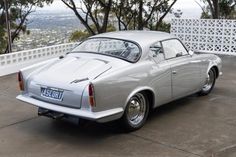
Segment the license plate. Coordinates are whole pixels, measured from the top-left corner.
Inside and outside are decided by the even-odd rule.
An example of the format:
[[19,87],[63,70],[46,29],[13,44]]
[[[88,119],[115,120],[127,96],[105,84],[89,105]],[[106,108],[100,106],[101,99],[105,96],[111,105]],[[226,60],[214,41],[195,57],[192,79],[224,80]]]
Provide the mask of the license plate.
[[41,87],[41,96],[51,99],[58,100],[58,101],[62,101],[63,95],[63,90],[56,89],[52,88],[47,88]]

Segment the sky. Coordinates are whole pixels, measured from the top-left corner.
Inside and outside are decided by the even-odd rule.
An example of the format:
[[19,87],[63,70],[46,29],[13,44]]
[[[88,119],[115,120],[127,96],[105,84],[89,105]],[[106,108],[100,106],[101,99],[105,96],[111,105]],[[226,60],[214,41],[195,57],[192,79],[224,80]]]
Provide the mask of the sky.
[[[182,18],[199,18],[202,11],[201,10],[201,9],[195,1],[200,2],[200,0],[178,0],[174,6],[173,5],[174,10],[179,9],[183,12]],[[42,8],[38,8],[38,10],[43,11],[56,11],[54,12],[63,11],[71,11],[59,0],[54,0],[53,4],[46,6]]]

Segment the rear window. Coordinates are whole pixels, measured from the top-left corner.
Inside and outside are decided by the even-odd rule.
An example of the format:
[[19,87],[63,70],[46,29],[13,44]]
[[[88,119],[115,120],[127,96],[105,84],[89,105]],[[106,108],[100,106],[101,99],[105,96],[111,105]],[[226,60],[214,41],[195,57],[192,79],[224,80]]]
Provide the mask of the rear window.
[[84,41],[73,50],[72,52],[94,53],[99,54],[111,56],[119,58],[126,60],[130,62],[137,62],[137,61],[140,57],[141,54],[140,49],[138,45],[130,41],[123,40],[119,39],[101,38],[91,38],[93,39],[88,39]]

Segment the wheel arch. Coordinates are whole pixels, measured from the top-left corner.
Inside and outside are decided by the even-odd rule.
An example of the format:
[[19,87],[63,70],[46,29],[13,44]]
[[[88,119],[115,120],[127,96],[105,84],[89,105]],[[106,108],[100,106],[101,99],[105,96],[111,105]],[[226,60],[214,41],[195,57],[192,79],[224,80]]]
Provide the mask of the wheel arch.
[[146,95],[149,102],[149,106],[151,110],[154,106],[155,102],[155,97],[154,90],[152,88],[148,87],[140,87],[138,88],[137,88],[130,93],[127,98],[125,104],[124,108],[126,108],[127,105],[131,97],[137,93],[141,92],[144,93],[146,94],[144,95]]
[[219,57],[215,56],[213,57],[215,58],[211,58],[209,61],[207,72],[208,75],[208,72],[211,70],[209,69],[214,69],[216,76],[217,79],[222,73],[221,71],[222,69],[222,61]]
[[215,65],[213,66],[209,69],[213,69],[215,71],[216,77],[217,79],[219,76],[219,70],[217,66]]
[[216,75],[216,80],[219,76],[219,70],[218,66],[213,64],[214,65],[210,65],[207,71],[207,75],[211,69],[213,69]]

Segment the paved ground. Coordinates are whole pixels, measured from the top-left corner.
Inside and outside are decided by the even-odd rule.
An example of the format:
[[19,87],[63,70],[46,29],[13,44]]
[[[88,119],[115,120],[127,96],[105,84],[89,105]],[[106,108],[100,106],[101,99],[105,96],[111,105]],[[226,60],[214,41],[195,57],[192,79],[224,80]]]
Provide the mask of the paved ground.
[[0,157],[74,157],[78,156],[85,157],[131,156],[140,157],[146,156],[153,157],[219,157],[236,157],[236,62],[236,58],[223,57],[223,69],[224,75],[216,82],[216,86],[213,92],[208,96],[203,97],[191,96],[160,107],[153,112],[143,128],[135,132],[127,134],[119,132],[119,128],[113,124],[100,124],[90,123],[86,126],[81,128],[72,123],[56,122],[48,118],[36,116],[36,108],[18,101],[15,98],[18,93],[17,86],[16,75],[11,75],[0,78]]

